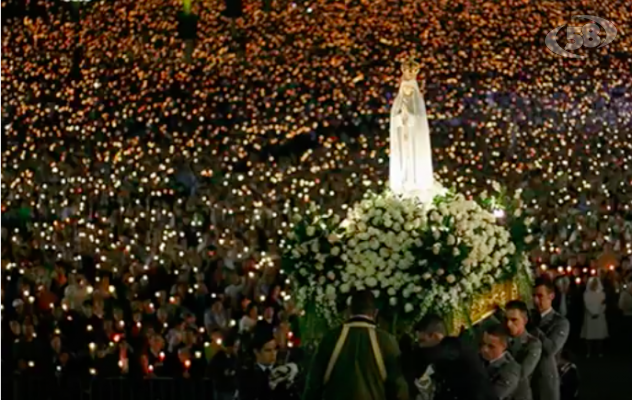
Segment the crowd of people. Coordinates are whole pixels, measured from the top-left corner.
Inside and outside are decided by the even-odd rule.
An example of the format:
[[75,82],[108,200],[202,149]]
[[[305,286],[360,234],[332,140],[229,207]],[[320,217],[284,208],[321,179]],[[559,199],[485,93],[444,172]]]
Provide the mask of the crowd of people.
[[[628,3],[584,0],[545,3],[514,0],[477,3],[469,1],[278,1],[265,13],[256,1],[244,1],[244,17],[234,20],[223,18],[221,1],[192,2],[198,31],[191,58],[185,61],[185,45],[178,35],[178,14],[183,4],[175,0],[63,2],[3,1],[2,72],[5,95],[2,102],[2,247],[3,364],[20,375],[143,376],[212,377],[229,373],[227,393],[238,387],[236,370],[212,362],[234,363],[233,352],[255,359],[255,353],[234,348],[248,348],[272,334],[285,360],[293,360],[300,342],[290,284],[279,267],[280,245],[290,215],[313,203],[341,214],[368,189],[382,190],[388,169],[388,111],[398,85],[400,58],[414,50],[422,64],[437,180],[468,195],[485,190],[494,179],[510,190],[523,188],[530,207],[537,210],[540,245],[532,256],[540,270],[565,276],[573,287],[603,272],[606,291],[623,294],[632,250],[632,169],[632,104],[630,96],[629,36],[621,35],[606,48],[577,50],[588,58],[573,61],[550,54],[542,42],[548,30],[566,23],[574,13],[596,15],[613,21],[623,33],[631,27]],[[597,343],[590,350],[599,355]]]

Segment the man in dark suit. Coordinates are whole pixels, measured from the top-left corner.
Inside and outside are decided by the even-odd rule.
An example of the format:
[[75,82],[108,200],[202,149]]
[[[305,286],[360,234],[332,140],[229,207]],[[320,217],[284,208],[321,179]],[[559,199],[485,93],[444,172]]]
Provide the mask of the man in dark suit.
[[262,329],[255,332],[252,342],[252,346],[255,358],[254,365],[249,366],[241,370],[238,377],[238,391],[240,400],[275,400],[279,399],[270,387],[269,381],[270,375],[276,362],[277,350],[277,344],[273,336],[272,332],[267,329]]
[[487,362],[487,370],[494,394],[496,399],[501,400],[508,400],[516,398],[522,398],[522,395],[518,392],[521,379],[521,367],[513,358],[507,350],[508,344],[508,334],[503,325],[495,324],[486,329],[482,340],[480,352],[482,357]]
[[408,400],[408,388],[401,369],[399,347],[395,338],[387,332],[377,329],[374,320],[376,313],[375,300],[372,292],[366,290],[353,294],[351,302],[352,317],[342,326],[330,332],[322,339],[310,369],[303,397],[304,400],[364,400],[368,399],[379,400],[393,399]]
[[555,290],[553,284],[548,279],[538,279],[535,284],[534,295],[534,302],[536,309],[534,335],[542,342],[542,356],[534,374],[532,384],[534,400],[560,400],[560,381],[556,359],[557,355],[563,348],[568,338],[570,328],[568,320],[563,317],[553,309],[552,304],[555,297]]
[[505,322],[507,330],[510,336],[508,351],[516,361],[522,367],[522,375],[518,394],[522,397],[514,396],[514,400],[532,400],[532,394],[530,387],[532,376],[540,360],[542,349],[541,341],[527,331],[526,327],[529,320],[528,313],[528,306],[523,302],[518,300],[514,300],[507,303],[505,307]]
[[419,379],[428,366],[432,364],[434,372],[432,379],[436,386],[434,400],[488,400],[494,398],[484,365],[475,348],[471,348],[458,338],[447,336],[447,330],[443,319],[436,315],[427,315],[417,324],[416,329],[419,347],[414,353],[412,379]]

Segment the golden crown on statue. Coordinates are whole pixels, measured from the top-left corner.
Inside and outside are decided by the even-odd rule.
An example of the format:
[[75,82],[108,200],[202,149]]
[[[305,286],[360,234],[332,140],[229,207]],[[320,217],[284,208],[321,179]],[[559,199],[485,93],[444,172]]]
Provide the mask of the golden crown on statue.
[[416,62],[413,55],[402,61],[401,70],[402,71],[404,80],[415,80],[420,69],[420,63]]

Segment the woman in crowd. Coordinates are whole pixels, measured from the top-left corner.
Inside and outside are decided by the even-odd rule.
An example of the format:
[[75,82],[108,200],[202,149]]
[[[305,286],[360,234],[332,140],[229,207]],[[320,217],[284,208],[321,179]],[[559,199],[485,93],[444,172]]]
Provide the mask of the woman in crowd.
[[587,356],[590,357],[594,355],[601,357],[603,356],[603,342],[608,336],[608,328],[606,318],[606,297],[599,277],[591,277],[588,282],[586,290],[584,294],[584,303],[585,311],[584,320],[581,337],[586,340],[587,346]]

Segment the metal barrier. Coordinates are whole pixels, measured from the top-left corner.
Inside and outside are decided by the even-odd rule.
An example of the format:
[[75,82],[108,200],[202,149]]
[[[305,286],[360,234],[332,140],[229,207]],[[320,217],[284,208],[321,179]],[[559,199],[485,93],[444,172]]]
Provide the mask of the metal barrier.
[[89,378],[70,377],[66,378],[46,378],[31,376],[11,377],[13,385],[8,385],[11,380],[3,378],[2,397],[6,399],[17,400],[213,400],[214,396],[211,379],[197,379],[153,378],[149,379],[120,377],[122,378],[101,378],[97,377]]

